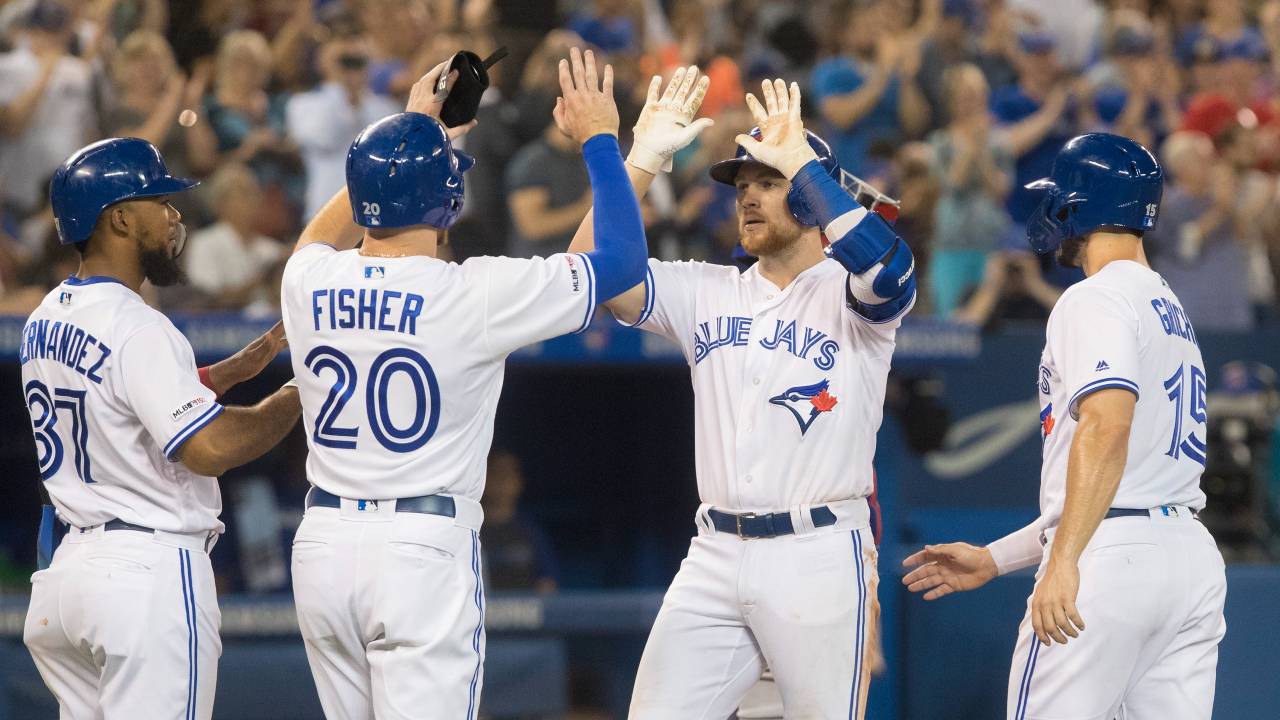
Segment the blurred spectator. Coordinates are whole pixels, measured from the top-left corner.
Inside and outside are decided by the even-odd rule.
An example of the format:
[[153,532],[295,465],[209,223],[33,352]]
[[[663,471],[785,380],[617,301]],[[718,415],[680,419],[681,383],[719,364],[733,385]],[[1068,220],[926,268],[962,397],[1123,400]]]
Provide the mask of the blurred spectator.
[[881,31],[891,7],[885,0],[850,6],[835,26],[843,28],[838,55],[818,64],[811,77],[811,91],[824,124],[825,137],[832,145],[843,167],[857,175],[869,177],[875,173],[869,159],[876,144],[895,147],[904,140],[921,134],[929,124],[928,105],[915,80],[920,64],[920,47],[914,43]]
[[304,171],[294,143],[286,136],[285,97],[268,92],[273,61],[270,48],[265,38],[254,30],[238,30],[224,37],[219,46],[215,68],[213,93],[205,98],[205,112],[216,139],[220,162],[247,163],[263,186],[264,202],[263,232],[280,238],[297,231],[305,195]]
[[1088,74],[1088,83],[1093,102],[1082,106],[1084,130],[1110,132],[1130,137],[1150,148],[1157,147],[1169,133],[1178,128],[1181,122],[1179,99],[1180,82],[1176,68],[1156,53],[1154,32],[1144,17],[1115,29],[1108,46],[1108,59],[1094,66]]
[[1019,37],[1019,52],[1016,57],[1018,83],[992,92],[991,106],[995,119],[1005,128],[1009,151],[1016,159],[1014,183],[1006,205],[1014,224],[1010,236],[1010,246],[1023,247],[1026,221],[1040,202],[1040,195],[1024,188],[1026,184],[1048,175],[1054,158],[1065,142],[1077,133],[1073,100],[1054,53],[1055,41],[1052,36],[1036,33],[1025,33]]
[[1185,63],[1195,51],[1196,45],[1204,38],[1208,37],[1225,45],[1240,39],[1245,35],[1257,33],[1249,24],[1241,0],[1211,0],[1210,2],[1198,3],[1203,9],[1204,15],[1201,21],[1182,29],[1177,39],[1176,53]]
[[554,592],[558,587],[558,574],[554,552],[544,531],[519,510],[519,501],[524,489],[524,478],[519,459],[509,451],[497,450],[489,456],[483,501],[484,523],[481,532],[481,545],[484,556],[485,586],[488,590],[533,590],[539,592]]
[[1028,30],[1046,34],[1054,38],[1054,47],[1058,64],[1071,71],[1078,71],[1094,60],[1097,54],[1097,44],[1104,18],[1100,1],[1092,0],[1007,0],[1011,10],[1025,19]]
[[363,8],[361,18],[372,50],[368,81],[372,90],[379,94],[405,98],[414,83],[443,58],[430,54],[431,42],[437,27],[447,26],[446,19],[433,14],[424,0],[367,0],[359,5]]
[[580,36],[588,44],[607,54],[635,52],[638,48],[639,34],[635,15],[632,11],[630,0],[588,0],[582,11],[575,14],[569,19],[568,28]]
[[1168,178],[1156,227],[1146,234],[1144,245],[1154,269],[1159,272],[1174,291],[1197,329],[1246,331],[1253,325],[1247,283],[1240,280],[1248,276],[1248,254],[1244,245],[1234,235],[1234,217],[1239,199],[1233,172],[1224,164],[1218,162],[1212,141],[1201,132],[1183,131],[1171,135],[1162,146],[1161,152]]
[[578,145],[560,131],[552,120],[541,136],[518,151],[507,168],[506,181],[509,208],[514,232],[507,255],[514,257],[543,256],[564,251],[592,204],[589,178]]
[[369,55],[366,42],[360,36],[335,36],[322,47],[319,60],[324,82],[314,90],[291,97],[286,107],[286,125],[289,136],[299,146],[306,169],[306,199],[304,218],[311,218],[335,192],[344,187],[346,153],[355,136],[367,125],[403,109],[398,102],[374,93],[369,87]]
[[1008,320],[1023,320],[1046,321],[1063,290],[1045,280],[1039,258],[1028,249],[1000,251],[989,255],[982,283],[966,302],[952,317],[956,321],[988,328],[994,327],[993,321]]
[[61,4],[47,0],[39,0],[26,17],[17,48],[0,57],[0,179],[0,200],[13,217],[22,218],[37,208],[48,188],[41,184],[68,156],[98,135],[97,114],[94,104],[92,71],[89,63],[68,53],[72,32],[69,11]]
[[1007,232],[1010,224],[1004,201],[1009,192],[1013,171],[1013,161],[1001,138],[991,134],[991,116],[988,108],[989,88],[980,70],[970,63],[951,67],[945,74],[945,85],[949,90],[951,125],[932,134],[929,141],[934,154],[933,171],[940,191],[935,210],[930,273],[928,279],[935,313],[942,317],[949,317],[967,293],[981,282],[988,254],[999,246]]
[[284,99],[270,94],[267,90],[271,77],[272,57],[269,45],[261,34],[250,30],[238,30],[224,37],[219,45],[215,69],[213,94],[206,98],[205,110],[216,136],[219,152],[228,155],[230,160],[244,162],[250,160],[261,150],[272,148],[284,142],[285,126]]
[[208,192],[218,220],[215,224],[198,230],[190,236],[183,260],[191,285],[206,295],[211,307],[221,309],[243,309],[252,303],[271,303],[267,282],[275,264],[288,254],[284,244],[262,235],[258,230],[262,190],[253,173],[245,165],[232,163],[221,168],[209,182]]
[[1265,43],[1259,34],[1250,29],[1235,39],[1223,44],[1214,85],[1192,96],[1183,119],[1182,129],[1200,131],[1213,138],[1225,129],[1237,123],[1255,126],[1264,126],[1276,119],[1268,97],[1259,94],[1265,88],[1259,81],[1265,71],[1268,52]]
[[[925,42],[922,48],[921,68],[918,77],[920,88],[930,107],[930,114],[935,126],[941,127],[949,123],[950,115],[948,109],[948,88],[944,79],[947,70],[960,63],[971,62],[983,68],[986,55],[974,33],[977,29],[978,13],[975,0],[944,0],[937,29]],[[1012,81],[1011,68],[1005,79]]]
[[[197,122],[188,128],[178,125],[177,118],[181,108],[199,108],[206,88],[211,68],[206,62],[197,67],[195,75],[189,79],[176,66],[172,50],[162,35],[150,30],[139,30],[130,34],[115,53],[112,60],[113,102],[104,114],[102,131],[109,136],[131,136],[146,139],[159,148],[171,173],[181,176],[205,176],[217,167],[216,141],[208,122]],[[190,227],[198,227],[208,220],[208,212],[195,193],[175,195],[172,201]]]

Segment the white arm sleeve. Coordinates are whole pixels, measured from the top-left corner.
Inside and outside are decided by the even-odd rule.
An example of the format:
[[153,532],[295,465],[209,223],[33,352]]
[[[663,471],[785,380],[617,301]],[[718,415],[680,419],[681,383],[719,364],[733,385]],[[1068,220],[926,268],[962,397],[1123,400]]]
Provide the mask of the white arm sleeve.
[[1032,523],[987,545],[1000,575],[1004,575],[1039,563],[1043,556],[1043,545],[1040,538],[1044,528],[1043,518],[1038,517]]

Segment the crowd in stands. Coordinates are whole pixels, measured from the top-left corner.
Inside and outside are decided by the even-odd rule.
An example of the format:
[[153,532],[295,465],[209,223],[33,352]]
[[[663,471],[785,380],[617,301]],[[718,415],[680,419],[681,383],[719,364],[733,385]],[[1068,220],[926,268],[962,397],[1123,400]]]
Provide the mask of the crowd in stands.
[[[751,124],[741,97],[767,76],[798,80],[803,87],[807,124],[830,142],[844,168],[903,200],[899,231],[913,247],[923,282],[917,313],[977,324],[1046,317],[1061,291],[1082,276],[1028,252],[1024,225],[1040,199],[1022,186],[1047,174],[1056,152],[1069,137],[1087,131],[1117,132],[1140,140],[1162,160],[1169,178],[1157,225],[1145,249],[1201,330],[1248,331],[1277,314],[1276,279],[1280,253],[1280,0],[169,0],[9,0],[0,17],[0,313],[24,314],[76,266],[75,252],[59,246],[46,196],[48,177],[74,149],[99,138],[132,134],[160,146],[173,172],[203,179],[201,192],[175,201],[193,232],[183,260],[191,283],[148,298],[167,310],[221,310],[268,316],[277,312],[279,271],[288,248],[310,215],[342,184],[346,148],[362,126],[400,109],[411,84],[435,63],[464,48],[484,56],[504,45],[511,55],[496,66],[474,130],[461,143],[479,162],[468,175],[465,216],[450,232],[448,250],[457,261],[479,254],[540,255],[564,250],[592,200],[579,150],[552,123],[557,61],[575,44],[593,47],[613,64],[624,129],[637,116],[651,75],[695,63],[712,77],[703,113],[717,121],[653,188],[643,207],[654,256],[729,261],[736,237],[732,190],[706,178],[707,165],[734,152],[733,137]],[[187,128],[176,120],[188,108],[198,120]]]

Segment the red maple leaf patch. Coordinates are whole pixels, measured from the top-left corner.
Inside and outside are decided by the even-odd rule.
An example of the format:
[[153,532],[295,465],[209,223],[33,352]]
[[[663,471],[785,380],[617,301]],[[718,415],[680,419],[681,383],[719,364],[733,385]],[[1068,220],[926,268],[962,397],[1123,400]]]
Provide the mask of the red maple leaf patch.
[[818,412],[828,412],[838,404],[838,399],[825,389],[816,396],[810,398],[810,402]]

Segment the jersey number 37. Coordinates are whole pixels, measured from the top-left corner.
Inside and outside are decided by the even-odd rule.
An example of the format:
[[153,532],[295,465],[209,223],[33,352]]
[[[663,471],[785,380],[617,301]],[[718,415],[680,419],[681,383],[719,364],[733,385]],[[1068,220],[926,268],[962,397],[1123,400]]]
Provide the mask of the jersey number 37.
[[[422,354],[407,348],[392,348],[379,354],[369,366],[363,385],[367,419],[371,433],[381,446],[392,452],[405,453],[420,449],[435,433],[440,417],[440,395],[436,376],[430,364]],[[305,359],[305,366],[318,377],[327,372],[334,374],[334,382],[316,417],[312,438],[319,445],[339,449],[356,449],[360,427],[340,424],[342,412],[355,395],[360,384],[360,375],[350,357],[334,347],[321,345],[314,348]],[[413,395],[406,404],[399,396],[397,406],[410,405],[415,411],[408,424],[397,424],[393,418],[390,397],[392,380],[401,373],[407,378]]]

